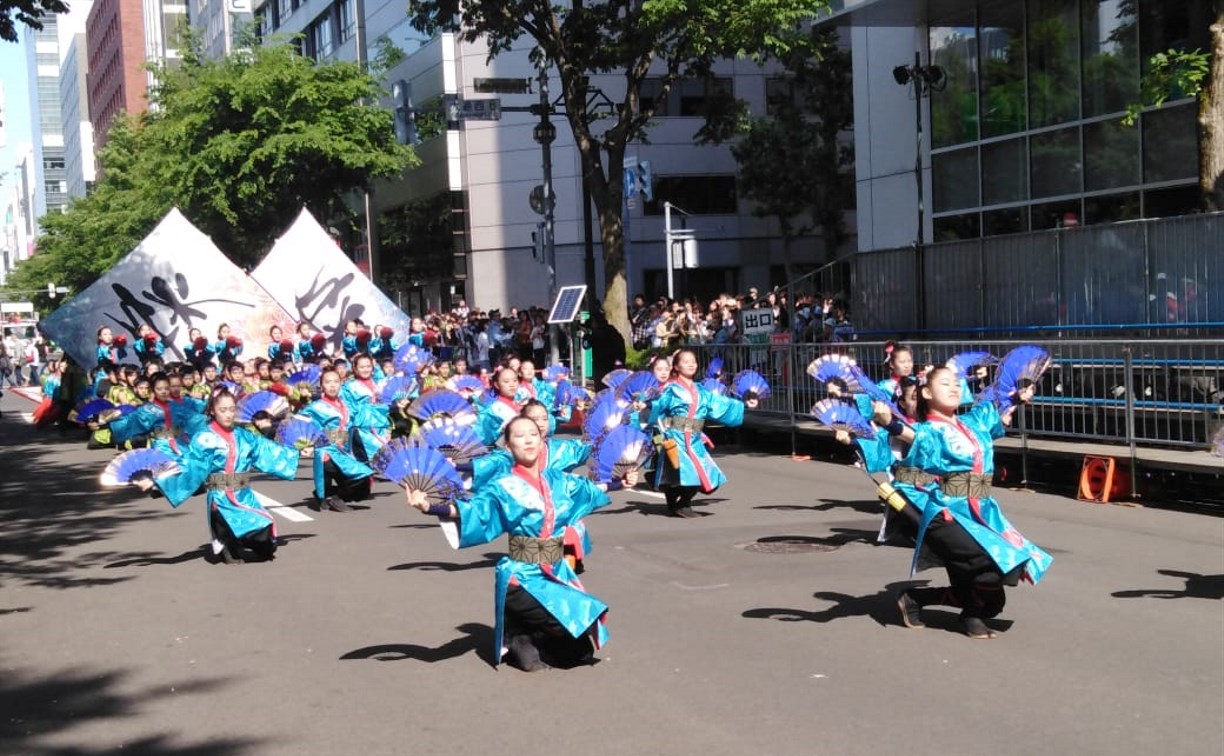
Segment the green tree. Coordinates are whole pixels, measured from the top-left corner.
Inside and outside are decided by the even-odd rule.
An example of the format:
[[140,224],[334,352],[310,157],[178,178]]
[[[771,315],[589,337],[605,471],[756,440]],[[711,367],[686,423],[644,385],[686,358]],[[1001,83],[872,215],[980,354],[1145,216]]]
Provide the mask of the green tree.
[[[415,27],[425,32],[454,31],[465,41],[486,40],[492,57],[510,49],[523,36],[535,41],[534,59],[556,67],[560,78],[561,96],[599,221],[606,280],[604,310],[610,323],[629,338],[622,207],[622,163],[628,141],[642,137],[654,115],[654,103],[665,101],[672,86],[681,78],[706,75],[717,60],[729,57],[763,58],[790,53],[810,44],[804,26],[827,5],[827,0],[607,0],[592,3],[576,0],[563,6],[540,0],[409,0],[409,14]],[[588,76],[617,72],[623,75],[626,93],[611,117],[601,121],[588,105]],[[643,102],[640,93],[647,78],[660,80],[655,100]],[[596,125],[608,127],[597,134]]]
[[305,206],[318,218],[334,225],[354,225],[355,215],[344,201],[377,178],[394,178],[415,161],[414,152],[395,143],[391,111],[373,105],[382,91],[376,79],[351,63],[333,62],[317,64],[299,55],[289,44],[277,43],[238,52],[216,62],[189,53],[179,66],[158,68],[147,114],[117,119],[100,154],[101,179],[90,196],[72,203],[63,214],[42,218],[45,235],[38,240],[38,255],[17,268],[12,288],[44,288],[46,281],[63,282],[77,290],[89,284],[137,244],[172,207],[176,207],[240,266],[253,265]]
[[778,98],[773,105],[775,115],[754,119],[745,135],[730,148],[739,166],[739,192],[755,204],[753,215],[778,218],[783,246],[783,258],[788,281],[795,278],[790,251],[794,240],[818,228],[824,238],[826,254],[834,251],[844,240],[844,176],[841,170],[851,162],[851,151],[839,143],[838,135],[853,124],[850,55],[836,46],[836,35],[818,30],[813,37],[813,48],[818,54],[816,58],[804,55],[786,59],[787,75],[794,96]]
[[51,14],[66,13],[69,9],[68,4],[62,0],[0,0],[0,39],[15,43],[18,39],[17,23],[22,23],[36,30],[43,30],[41,19]]

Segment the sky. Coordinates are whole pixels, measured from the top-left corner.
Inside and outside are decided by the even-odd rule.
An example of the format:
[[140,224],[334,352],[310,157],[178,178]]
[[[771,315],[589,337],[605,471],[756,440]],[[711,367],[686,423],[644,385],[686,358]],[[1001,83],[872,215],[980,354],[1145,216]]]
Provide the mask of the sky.
[[31,141],[30,107],[26,64],[25,35],[21,34],[21,41],[15,43],[0,40],[0,79],[3,83],[5,144],[0,148],[0,173],[6,174],[0,186],[0,196],[6,196],[15,179],[14,167],[19,144]]

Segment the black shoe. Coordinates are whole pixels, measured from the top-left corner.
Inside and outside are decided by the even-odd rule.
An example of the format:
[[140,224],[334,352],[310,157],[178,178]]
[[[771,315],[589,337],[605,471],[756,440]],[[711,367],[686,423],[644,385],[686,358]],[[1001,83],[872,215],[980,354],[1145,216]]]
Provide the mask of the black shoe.
[[698,518],[701,516],[693,510],[690,506],[681,506],[670,511],[671,515],[675,517],[689,519]]
[[228,546],[225,546],[217,557],[225,564],[229,565],[244,564],[245,560],[238,554]]
[[898,598],[897,604],[900,611],[900,616],[902,624],[908,628],[921,628],[925,627],[920,615],[921,605],[908,591],[903,591]]
[[331,511],[340,513],[351,512],[352,508],[345,503],[339,498],[335,496],[328,496],[323,502],[323,508]]
[[547,670],[552,668],[541,660],[539,652],[528,635],[518,635],[511,638],[506,659],[507,663],[525,672],[534,672]]
[[987,626],[982,618],[962,614],[960,620],[960,626],[963,633],[970,638],[975,639],[992,639],[998,636],[992,629]]

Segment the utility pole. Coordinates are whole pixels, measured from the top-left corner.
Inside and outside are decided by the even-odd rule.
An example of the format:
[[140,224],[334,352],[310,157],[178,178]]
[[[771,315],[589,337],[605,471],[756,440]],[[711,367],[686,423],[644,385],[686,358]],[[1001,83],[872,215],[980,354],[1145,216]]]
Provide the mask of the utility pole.
[[[370,281],[377,287],[377,243],[375,223],[373,217],[372,186],[363,191],[364,229],[365,242]],[[365,11],[365,0],[354,0],[354,12],[355,16],[354,39],[357,63],[361,72],[365,74],[369,71]]]
[[[548,64],[546,58],[541,64],[538,76],[540,121],[533,129],[533,138],[541,145],[543,178],[542,184],[543,198],[543,230],[544,260],[548,273],[548,303],[550,308],[555,299],[557,291],[556,276],[556,258],[554,228],[555,197],[552,188],[552,168],[551,145],[556,137],[556,128],[550,120],[551,104],[549,100],[548,83]],[[559,330],[555,324],[549,324],[550,362],[556,365],[559,361]]]

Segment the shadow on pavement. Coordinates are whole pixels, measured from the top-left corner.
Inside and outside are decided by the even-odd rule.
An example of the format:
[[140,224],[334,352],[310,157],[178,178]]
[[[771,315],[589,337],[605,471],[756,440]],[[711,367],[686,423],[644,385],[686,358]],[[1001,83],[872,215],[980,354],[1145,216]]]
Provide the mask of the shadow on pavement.
[[[651,500],[647,501],[636,500],[626,502],[624,506],[614,509],[603,508],[595,511],[589,516],[620,514],[634,512],[646,516],[652,516],[671,517],[664,500]],[[724,498],[695,498],[690,504],[700,516],[712,516],[716,511],[701,512],[700,508],[728,500]]]
[[441,571],[452,572],[490,568],[494,567],[503,555],[499,553],[484,553],[480,561],[465,563],[458,563],[438,561],[424,561],[399,564],[388,567],[388,571],[414,570],[431,571]]
[[[122,744],[98,743],[92,739],[80,744],[64,744],[65,732],[70,734],[73,727],[130,717],[140,714],[143,707],[168,695],[164,685],[132,692],[121,691],[126,676],[123,672],[78,668],[70,668],[48,675],[40,673],[36,676],[25,670],[6,670],[0,688],[0,752],[22,754],[26,756],[92,756],[119,750],[145,756],[229,756],[256,752],[259,740],[228,738],[193,744],[183,743],[175,733],[159,733],[126,740]],[[176,684],[173,689],[176,695],[211,694],[223,687],[223,680],[198,680]],[[45,736],[54,736],[55,743],[40,742]]]
[[829,499],[823,499],[820,503],[808,505],[802,504],[774,504],[756,505],[754,509],[790,511],[800,511],[804,510],[826,512],[846,508],[866,514],[879,514],[882,510],[881,503],[877,500],[857,500],[853,501]]
[[1184,579],[1186,584],[1183,590],[1159,589],[1144,589],[1116,591],[1111,594],[1114,598],[1136,598],[1145,597],[1165,599],[1188,598],[1196,598],[1220,600],[1224,598],[1224,574],[1210,575],[1162,569],[1157,571],[1160,575]]
[[834,602],[833,606],[817,611],[794,608],[765,607],[746,610],[741,616],[746,618],[767,619],[788,622],[806,622],[826,623],[834,620],[862,616],[872,617],[880,626],[900,625],[896,603],[898,594],[902,589],[914,585],[909,581],[890,583],[877,593],[860,596],[854,596],[831,592],[816,592],[814,597],[823,601]]
[[466,623],[455,628],[464,634],[435,648],[416,644],[386,644],[370,646],[351,651],[341,656],[339,660],[357,660],[396,661],[413,660],[434,663],[462,656],[475,650],[484,661],[493,664],[490,649],[493,639],[493,628],[479,623]]

